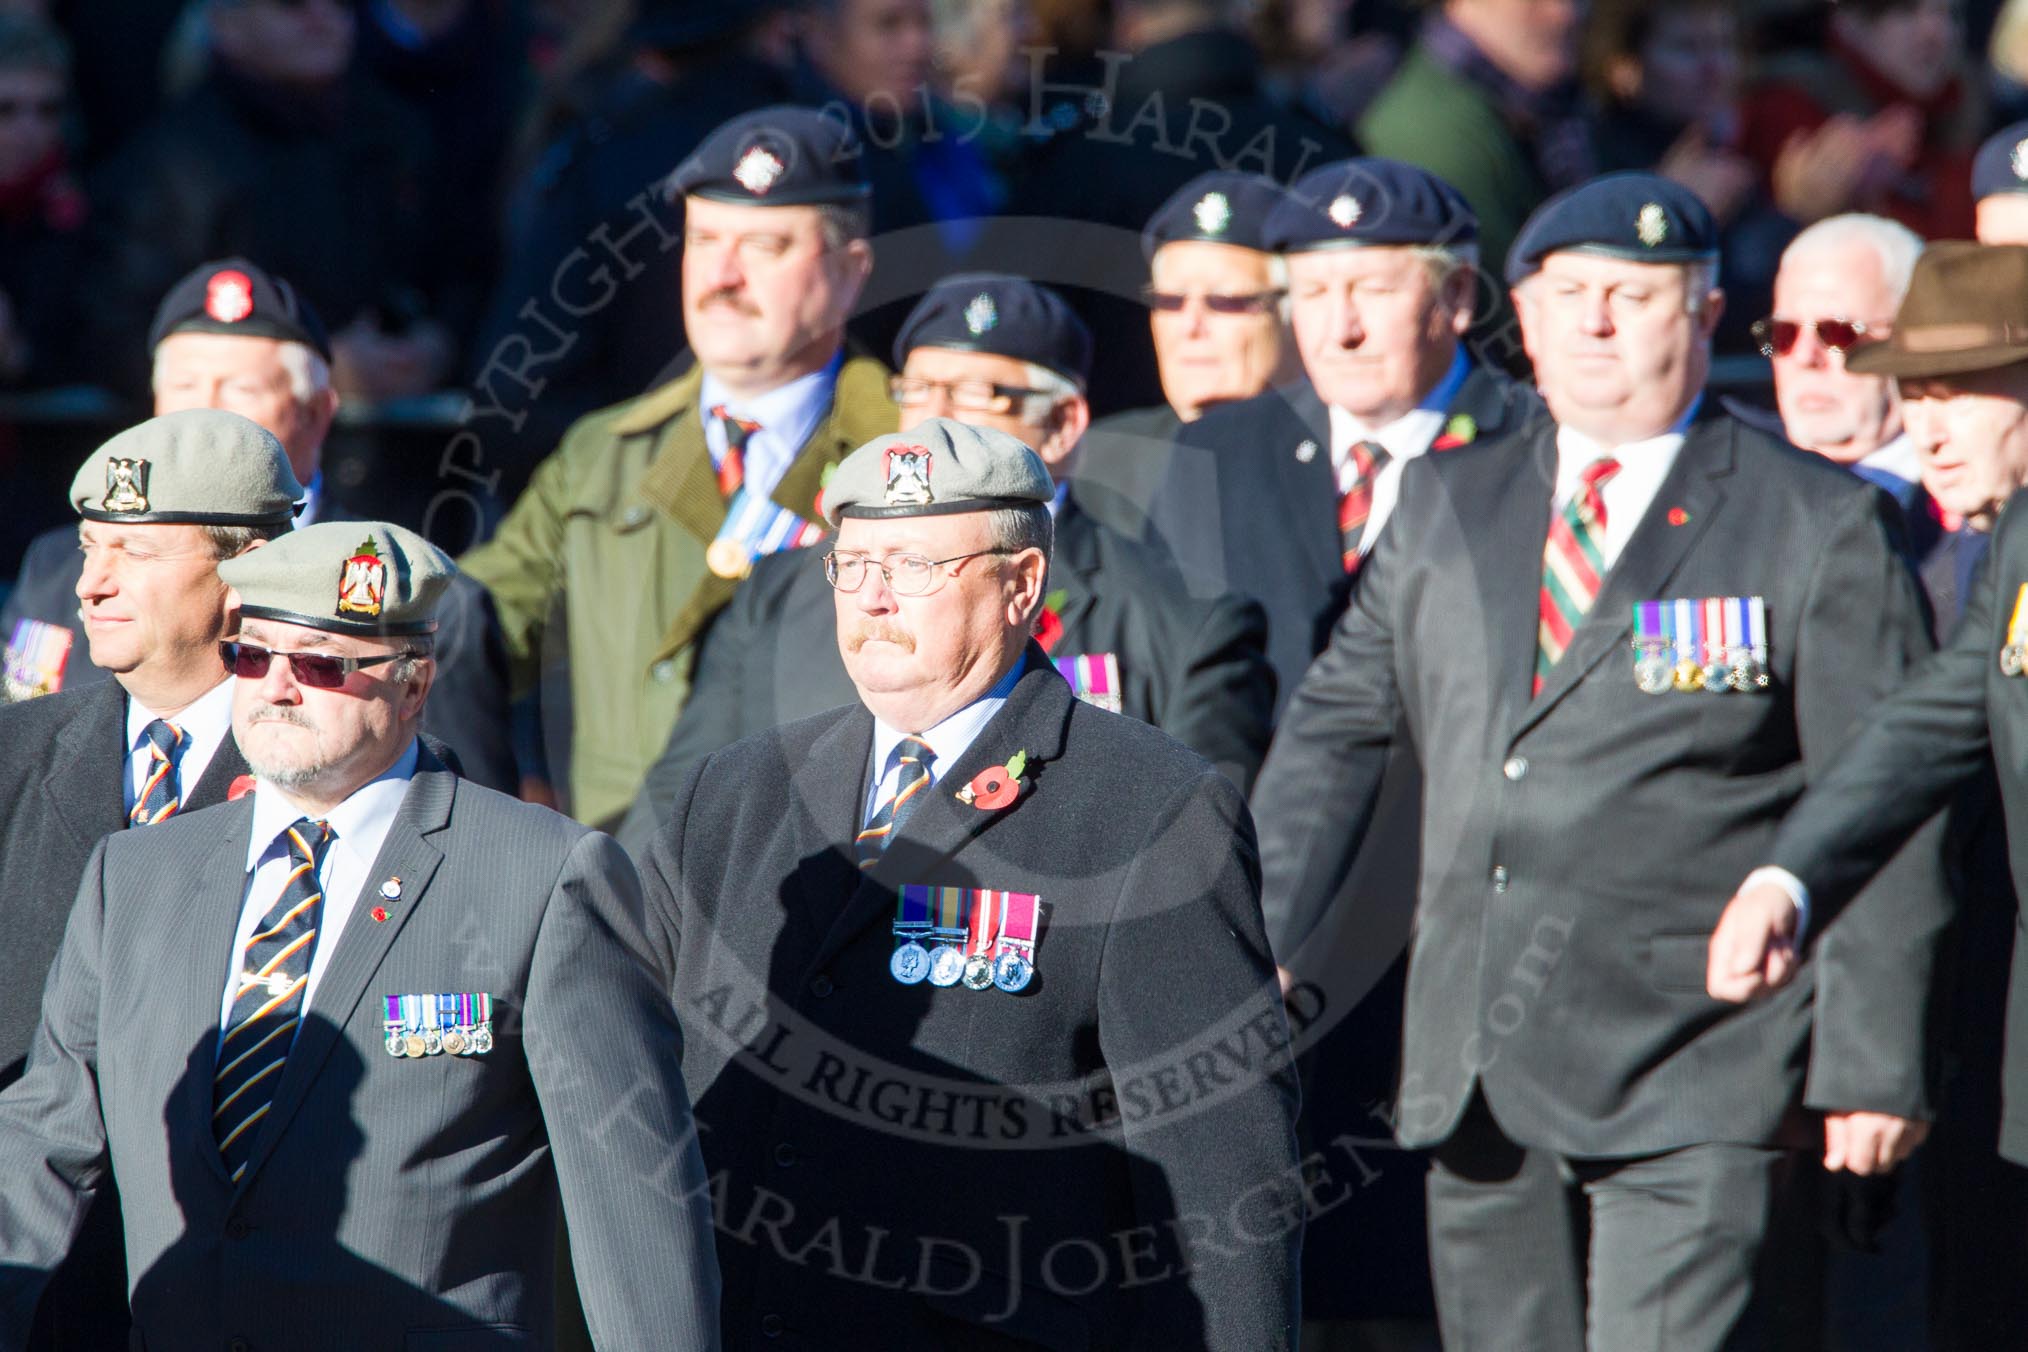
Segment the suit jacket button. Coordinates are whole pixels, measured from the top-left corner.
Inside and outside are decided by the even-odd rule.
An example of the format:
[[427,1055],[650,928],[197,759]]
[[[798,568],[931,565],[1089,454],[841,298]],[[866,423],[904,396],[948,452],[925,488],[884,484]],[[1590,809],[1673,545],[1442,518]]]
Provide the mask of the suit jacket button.
[[234,1240],[240,1240],[246,1238],[250,1232],[251,1227],[243,1218],[235,1216],[228,1221],[225,1227],[225,1233],[228,1238]]
[[772,1312],[763,1316],[760,1325],[763,1335],[769,1339],[777,1338],[785,1331],[786,1325],[784,1319],[779,1315]]
[[1499,893],[1503,893],[1508,890],[1509,880],[1509,872],[1506,866],[1498,865],[1492,870],[1491,879],[1494,890]]
[[797,1162],[798,1152],[791,1142],[780,1142],[774,1147],[773,1156],[776,1164],[783,1168],[793,1167]]
[[835,986],[831,978],[826,974],[820,973],[811,980],[809,987],[812,994],[818,998],[827,998],[835,992]]
[[671,683],[676,677],[676,664],[673,659],[664,659],[653,664],[650,669],[650,673],[654,680],[663,684]]
[[1529,763],[1525,757],[1517,755],[1506,760],[1503,766],[1503,772],[1506,778],[1511,781],[1519,781],[1528,773]]

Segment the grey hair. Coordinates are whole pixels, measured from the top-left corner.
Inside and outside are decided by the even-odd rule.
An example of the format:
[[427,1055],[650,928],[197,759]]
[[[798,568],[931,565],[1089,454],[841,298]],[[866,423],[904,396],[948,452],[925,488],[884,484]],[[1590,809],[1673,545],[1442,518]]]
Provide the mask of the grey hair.
[[1431,284],[1440,290],[1458,271],[1477,268],[1480,257],[1478,247],[1475,243],[1458,244],[1425,244],[1409,246],[1409,252],[1427,267]]
[[432,633],[407,637],[405,650],[391,666],[392,679],[401,682],[408,682],[417,674],[423,661],[433,661],[435,650],[435,637]]
[[871,208],[863,204],[823,204],[818,207],[820,233],[827,249],[838,249],[854,241],[867,239],[871,232]]
[[272,541],[286,534],[293,528],[289,525],[267,526],[250,526],[205,524],[200,526],[212,548],[217,559],[222,560],[233,558],[245,551],[256,541]]
[[1024,377],[1029,388],[1038,392],[1025,398],[1021,416],[1028,421],[1038,421],[1065,399],[1083,397],[1084,391],[1081,383],[1064,374],[1034,362],[1024,364]]
[[1905,296],[1917,258],[1924,246],[1921,237],[1896,221],[1865,213],[1847,213],[1824,218],[1800,232],[1784,250],[1780,263],[1785,266],[1792,260],[1856,245],[1870,248],[1877,258],[1894,306]]
[[[1036,504],[1028,506],[993,509],[988,514],[989,549],[1015,554],[1031,548],[1040,550],[1045,560],[1045,580],[1042,596],[1047,594],[1047,570],[1050,565],[1053,551],[1054,518],[1046,505]],[[1034,611],[1026,618],[1031,624],[1037,615]],[[1038,597],[1037,608],[1043,603]]]
[[1719,261],[1715,258],[1685,264],[1683,270],[1685,297],[1685,312],[1694,315],[1702,314],[1709,296],[1718,286]]
[[[287,341],[282,344],[278,355],[289,381],[292,396],[298,404],[306,404],[319,393],[330,388],[331,374],[328,363],[310,345],[297,341]],[[159,391],[162,363],[160,344],[158,344],[153,359],[151,374],[151,391]]]

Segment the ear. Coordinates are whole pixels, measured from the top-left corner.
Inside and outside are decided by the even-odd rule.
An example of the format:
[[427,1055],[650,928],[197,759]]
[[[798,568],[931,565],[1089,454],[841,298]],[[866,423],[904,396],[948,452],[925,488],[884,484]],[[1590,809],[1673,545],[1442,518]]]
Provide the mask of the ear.
[[1073,451],[1085,434],[1091,423],[1090,406],[1084,395],[1077,395],[1061,399],[1050,413],[1049,424],[1051,436],[1062,454],[1052,459],[1052,463]]
[[1479,273],[1477,266],[1459,268],[1446,280],[1440,300],[1449,311],[1447,326],[1451,333],[1461,338],[1469,331],[1476,314],[1476,298]]
[[1520,328],[1523,348],[1532,363],[1538,362],[1535,334],[1540,324],[1540,318],[1534,299],[1531,276],[1510,288],[1509,295]]
[[1011,626],[1025,626],[1033,622],[1041,606],[1048,570],[1047,556],[1039,549],[1029,548],[1009,559],[1007,574],[1007,620]]
[[1721,288],[1713,287],[1706,295],[1699,313],[1698,337],[1708,343],[1714,336],[1725,309],[1726,295]]
[[1643,84],[1643,73],[1639,59],[1632,54],[1622,53],[1609,59],[1605,72],[1606,82],[1615,97],[1623,103],[1631,104],[1639,97]]
[[417,662],[402,695],[399,706],[399,715],[403,723],[421,718],[428,695],[433,686],[437,670],[435,657],[429,657]]
[[315,440],[320,448],[328,435],[340,403],[340,397],[336,390],[328,387],[314,393],[305,406],[305,412],[314,430]]

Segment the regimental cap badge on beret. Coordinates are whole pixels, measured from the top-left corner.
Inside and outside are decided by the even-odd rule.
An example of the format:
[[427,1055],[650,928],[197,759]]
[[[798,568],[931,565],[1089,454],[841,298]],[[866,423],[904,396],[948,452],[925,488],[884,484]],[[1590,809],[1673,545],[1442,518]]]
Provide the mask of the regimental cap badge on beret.
[[2028,182],[2028,137],[2014,143],[2009,158],[2009,165],[2015,177],[2024,182]]
[[118,514],[144,514],[149,512],[150,504],[146,494],[150,465],[146,459],[111,458],[106,461],[106,492],[99,505],[102,512]]
[[764,145],[756,143],[750,146],[742,153],[733,170],[733,177],[746,189],[757,196],[765,196],[785,171],[786,167],[781,159]]
[[235,269],[223,269],[212,274],[205,286],[204,311],[209,318],[222,323],[235,324],[248,318],[254,311],[253,282],[245,272]]
[[929,505],[934,501],[930,483],[932,460],[929,448],[918,445],[902,445],[888,448],[885,453],[886,477],[885,503],[888,507]]
[[1660,245],[1666,240],[1668,233],[1668,223],[1665,211],[1659,203],[1649,202],[1640,208],[1635,225],[1637,238],[1645,246],[1651,249]]
[[377,543],[370,537],[359,546],[356,552],[343,562],[338,588],[337,613],[378,617],[383,609],[386,586],[386,564],[380,556]]
[[1349,229],[1357,224],[1364,212],[1357,198],[1348,193],[1338,195],[1329,205],[1325,214],[1342,229]]
[[1232,206],[1224,193],[1215,191],[1206,193],[1192,208],[1193,219],[1201,232],[1208,235],[1223,235],[1232,221]]
[[999,317],[996,304],[989,293],[981,292],[970,301],[964,312],[964,318],[968,331],[975,336],[981,336],[997,326]]

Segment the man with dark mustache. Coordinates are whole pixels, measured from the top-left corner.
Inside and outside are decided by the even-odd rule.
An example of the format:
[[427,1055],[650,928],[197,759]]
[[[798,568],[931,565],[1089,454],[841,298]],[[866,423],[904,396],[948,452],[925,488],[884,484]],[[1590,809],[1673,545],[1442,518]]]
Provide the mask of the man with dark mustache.
[[[697,365],[670,383],[578,421],[542,466],[493,539],[469,553],[462,564],[494,597],[521,692],[567,663],[570,697],[566,809],[589,825],[610,824],[627,808],[689,693],[696,637],[732,595],[756,557],[817,539],[815,500],[825,473],[855,445],[894,426],[881,362],[843,351],[843,332],[872,264],[867,195],[856,147],[837,123],[811,110],[781,106],[738,117],[711,134],[671,177],[687,213],[682,260],[683,320]],[[558,600],[567,614],[565,633],[548,629]]]

